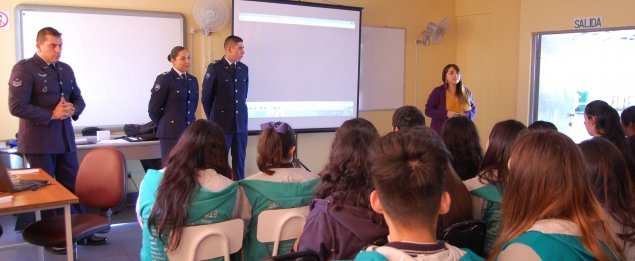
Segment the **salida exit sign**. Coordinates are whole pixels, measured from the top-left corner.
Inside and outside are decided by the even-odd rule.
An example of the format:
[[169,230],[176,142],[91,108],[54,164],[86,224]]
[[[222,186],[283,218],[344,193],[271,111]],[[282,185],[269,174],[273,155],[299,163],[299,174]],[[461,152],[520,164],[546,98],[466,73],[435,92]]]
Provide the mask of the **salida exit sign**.
[[574,29],[580,29],[597,28],[601,28],[603,23],[603,17],[601,16],[597,16],[595,17],[591,17],[575,18],[574,21]]

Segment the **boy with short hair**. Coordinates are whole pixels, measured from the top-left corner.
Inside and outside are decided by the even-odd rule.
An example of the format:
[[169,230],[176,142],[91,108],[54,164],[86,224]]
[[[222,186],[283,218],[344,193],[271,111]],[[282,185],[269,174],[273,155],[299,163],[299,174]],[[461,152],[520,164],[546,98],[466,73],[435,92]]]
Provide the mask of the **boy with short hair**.
[[376,188],[370,195],[371,206],[374,211],[383,215],[387,223],[389,230],[388,243],[383,246],[371,246],[357,255],[355,260],[484,260],[469,250],[463,250],[436,239],[436,227],[439,214],[446,213],[449,209],[451,201],[449,194],[445,191],[446,173],[449,169],[449,153],[438,135],[429,129],[416,128],[405,132],[394,132],[380,138],[371,146],[369,154],[370,165],[370,172]]

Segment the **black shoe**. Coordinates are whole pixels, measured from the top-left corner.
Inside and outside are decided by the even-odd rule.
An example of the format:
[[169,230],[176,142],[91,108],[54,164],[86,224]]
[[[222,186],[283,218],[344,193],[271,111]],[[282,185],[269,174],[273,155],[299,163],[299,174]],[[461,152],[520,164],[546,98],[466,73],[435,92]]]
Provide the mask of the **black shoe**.
[[45,247],[45,250],[51,253],[59,255],[66,255],[66,247]]
[[88,237],[78,241],[77,244],[80,245],[90,245],[94,246],[106,244],[108,240],[107,237],[103,237],[94,235],[92,235]]

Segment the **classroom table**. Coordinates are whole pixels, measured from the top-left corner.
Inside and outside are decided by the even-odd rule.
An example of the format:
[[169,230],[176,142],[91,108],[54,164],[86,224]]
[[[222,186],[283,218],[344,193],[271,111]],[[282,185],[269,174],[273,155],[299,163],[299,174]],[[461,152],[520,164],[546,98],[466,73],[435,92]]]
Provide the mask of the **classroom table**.
[[70,205],[79,202],[77,197],[69,191],[44,171],[40,169],[36,173],[30,174],[19,174],[20,179],[27,180],[31,179],[48,180],[51,184],[35,190],[29,190],[12,193],[14,195],[12,202],[0,203],[0,215],[4,215],[27,212],[37,211],[36,217],[39,219],[39,211],[43,210],[59,208],[64,208],[65,224],[66,236],[67,260],[73,260],[74,258],[71,228],[71,220]]

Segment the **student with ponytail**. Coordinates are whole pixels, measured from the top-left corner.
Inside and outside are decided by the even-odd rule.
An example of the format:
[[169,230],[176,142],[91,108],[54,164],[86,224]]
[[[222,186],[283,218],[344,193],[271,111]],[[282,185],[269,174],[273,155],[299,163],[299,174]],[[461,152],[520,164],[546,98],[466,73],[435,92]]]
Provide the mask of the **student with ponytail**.
[[[262,132],[260,135],[257,147],[257,165],[260,171],[239,182],[248,200],[242,205],[246,207],[240,212],[248,212],[252,217],[248,223],[248,232],[245,237],[243,249],[244,260],[260,260],[272,254],[269,245],[258,242],[256,235],[258,216],[262,211],[270,209],[293,208],[308,205],[319,183],[318,176],[301,168],[292,160],[297,146],[294,130],[285,122],[268,122],[261,125]],[[280,241],[279,254],[289,253],[293,245],[294,240]]]

